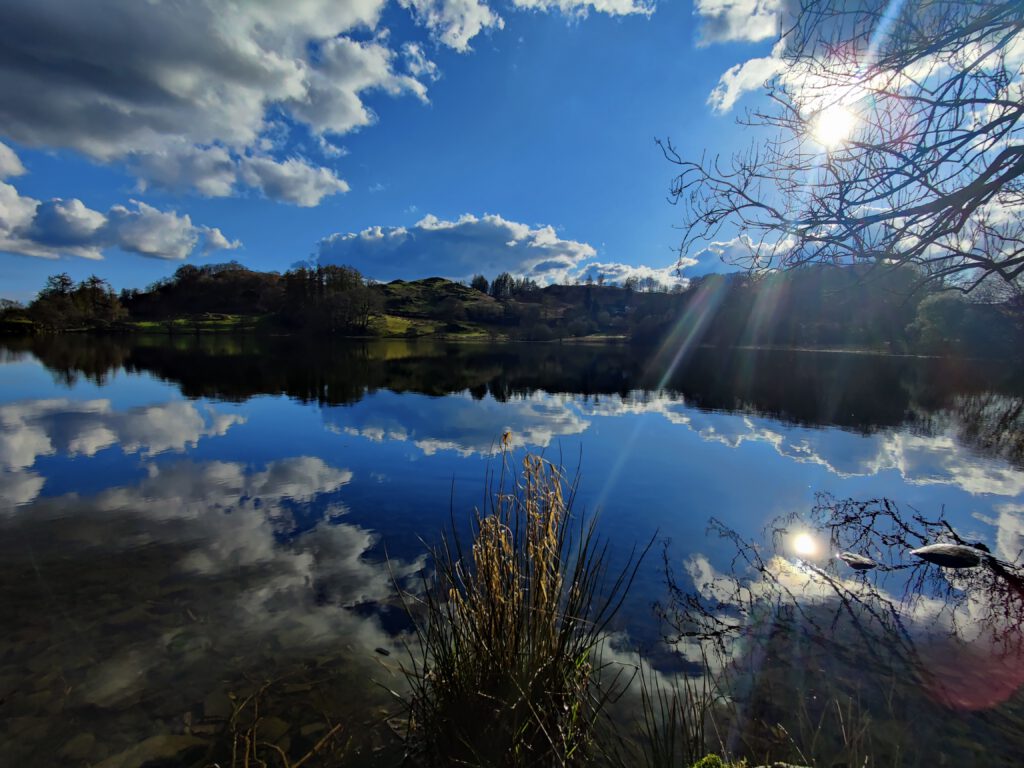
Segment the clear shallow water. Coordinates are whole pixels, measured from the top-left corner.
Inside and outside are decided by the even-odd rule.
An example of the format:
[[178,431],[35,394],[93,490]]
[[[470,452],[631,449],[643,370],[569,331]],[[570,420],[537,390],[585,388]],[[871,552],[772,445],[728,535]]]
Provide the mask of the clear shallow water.
[[[422,544],[483,499],[483,482],[505,429],[516,451],[542,451],[581,472],[578,504],[597,513],[617,558],[656,535],[669,540],[669,565],[698,591],[702,573],[726,574],[734,565],[735,541],[706,533],[711,518],[751,540],[777,517],[808,512],[820,492],[861,499],[885,497],[932,518],[943,512],[955,530],[1013,562],[1024,543],[1024,377],[995,364],[829,354],[699,350],[686,360],[614,347],[532,345],[497,347],[395,342],[370,343],[212,338],[113,340],[66,337],[0,345],[0,613],[0,750],[32,764],[51,764],[53,751],[67,748],[66,764],[100,763],[154,733],[183,733],[189,713],[200,718],[210,696],[238,685],[245,674],[330,658],[348,683],[339,702],[358,720],[378,711],[387,700],[374,681],[396,686],[402,616],[391,592],[391,577],[413,580],[425,564]],[[642,646],[667,668],[673,663],[650,605],[665,598],[664,568],[656,550],[644,565],[619,624],[624,648]],[[995,754],[1023,738],[1018,684],[967,710],[942,699],[928,715],[976,727],[975,717],[994,724]],[[961,653],[992,659],[999,654],[974,645]]]

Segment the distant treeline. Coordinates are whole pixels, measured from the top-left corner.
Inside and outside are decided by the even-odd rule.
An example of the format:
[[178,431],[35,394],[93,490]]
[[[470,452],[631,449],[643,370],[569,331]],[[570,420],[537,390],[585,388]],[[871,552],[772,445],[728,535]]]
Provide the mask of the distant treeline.
[[1017,358],[1024,347],[1024,299],[1020,294],[980,297],[922,287],[921,276],[910,268],[868,269],[816,265],[757,277],[741,274],[704,276],[670,290],[654,280],[629,280],[621,286],[598,281],[541,287],[531,280],[503,273],[490,280],[479,274],[468,285],[439,278],[381,284],[366,280],[355,268],[340,266],[301,267],[282,273],[253,271],[234,263],[182,267],[170,277],[141,290],[132,289],[116,294],[105,281],[95,276],[76,284],[66,275],[53,275],[28,307],[7,300],[0,305],[0,330],[17,333],[79,330],[195,332],[232,329],[232,323],[250,329],[368,336],[423,335],[499,337],[541,341],[601,335],[623,337],[642,344],[698,343],[719,346],[754,346],[864,349]]

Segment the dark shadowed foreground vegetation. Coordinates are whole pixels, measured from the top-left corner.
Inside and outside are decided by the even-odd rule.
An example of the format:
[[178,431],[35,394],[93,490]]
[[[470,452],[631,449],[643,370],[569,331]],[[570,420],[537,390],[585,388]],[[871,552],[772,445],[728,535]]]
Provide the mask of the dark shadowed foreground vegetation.
[[126,290],[117,295],[96,276],[76,285],[65,275],[55,275],[27,308],[9,301],[0,310],[0,330],[17,334],[75,330],[134,331],[180,335],[225,331],[399,337],[511,338],[535,341],[592,337],[627,338],[638,343],[653,344],[855,349],[987,357],[1015,357],[1024,341],[1024,297],[1012,291],[960,293],[923,284],[912,267],[880,271],[819,265],[765,275],[709,275],[670,290],[653,279],[628,281],[621,287],[599,279],[585,284],[541,286],[503,273],[492,281],[478,275],[469,286],[440,278],[377,284],[348,267],[301,267],[282,274],[255,272],[236,263],[202,266],[184,265],[171,277],[142,290]]

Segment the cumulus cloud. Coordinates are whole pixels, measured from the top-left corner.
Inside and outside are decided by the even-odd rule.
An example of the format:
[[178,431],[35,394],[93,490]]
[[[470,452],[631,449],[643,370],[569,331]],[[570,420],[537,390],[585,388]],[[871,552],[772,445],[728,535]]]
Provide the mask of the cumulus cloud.
[[293,115],[310,126],[318,134],[328,133],[343,134],[374,123],[375,116],[360,96],[367,91],[377,89],[396,96],[408,92],[426,102],[426,87],[413,76],[394,72],[395,52],[378,41],[360,42],[341,37],[325,41],[317,48],[317,66],[309,71],[306,89],[302,95],[289,101],[288,106]]
[[[780,455],[798,463],[818,465],[839,478],[874,476],[887,471],[895,471],[908,485],[950,485],[973,495],[989,495],[1016,498],[1024,494],[1024,472],[1006,461],[980,457],[956,436],[956,425],[951,423],[929,435],[913,434],[907,431],[888,430],[871,435],[863,435],[835,428],[784,428],[775,420],[739,413],[716,413],[703,411],[671,396],[642,397],[638,394],[626,399],[605,398],[599,404],[584,403],[577,406],[584,416],[615,416],[647,413],[658,414],[673,424],[686,426],[704,441],[738,449],[744,446],[767,445]],[[1004,507],[1009,522],[1017,508]]]
[[266,157],[245,158],[242,168],[242,176],[250,185],[259,189],[269,198],[290,202],[303,207],[317,206],[323,197],[340,192],[348,191],[349,185],[337,177],[330,169],[313,167],[300,160],[292,158],[280,163]]
[[334,233],[318,243],[318,255],[322,263],[351,265],[373,278],[385,280],[396,278],[412,279],[430,276],[464,279],[478,273],[493,275],[505,271],[530,277],[540,283],[564,282],[584,260],[593,258],[597,251],[588,243],[560,238],[551,226],[532,226],[505,219],[499,215],[486,214],[480,217],[467,213],[455,220],[443,220],[429,214],[412,227],[372,227],[357,233]]
[[667,286],[684,285],[688,284],[689,280],[679,274],[679,269],[695,262],[691,259],[684,259],[680,263],[661,268],[612,262],[590,262],[582,266],[578,275],[578,279],[585,280],[589,278],[595,281],[603,275],[606,283],[615,283],[621,285],[629,278],[636,278],[642,280],[650,277]]
[[201,438],[224,435],[232,426],[245,422],[241,415],[220,413],[212,408],[201,410],[192,402],[176,401],[124,411],[115,411],[107,399],[77,401],[61,399],[18,401],[0,407],[0,469],[17,470],[32,467],[38,457],[60,453],[72,456],[91,456],[106,448],[119,445],[125,453],[149,456],[168,451],[181,451],[190,446],[195,446]]
[[765,57],[753,58],[732,67],[722,74],[718,83],[709,95],[707,102],[715,113],[722,114],[731,110],[737,101],[744,93],[759,89],[768,80],[781,72],[785,67],[779,55],[781,51],[777,45],[771,56]]
[[735,271],[740,268],[735,265],[755,263],[767,264],[793,247],[795,240],[781,240],[773,243],[765,242],[756,242],[747,235],[741,234],[729,240],[712,242],[684,261],[683,267],[687,274],[694,276]]
[[1010,562],[1019,562],[1024,554],[1024,504],[1017,504],[1010,503],[995,506],[994,511],[998,514],[993,518],[979,514],[975,514],[976,518],[996,528],[996,546],[995,553],[1001,558]]
[[728,113],[745,93],[760,89],[765,82],[783,72],[784,66],[781,58],[785,43],[781,36],[782,18],[793,11],[791,0],[694,0],[694,13],[701,20],[698,45],[705,46],[712,44],[741,41],[750,42],[777,39],[769,55],[750,58],[734,65],[724,72],[706,101],[716,114]]
[[512,0],[515,8],[549,12],[556,11],[569,15],[585,16],[590,11],[616,16],[637,14],[650,15],[654,10],[654,0]]
[[13,185],[0,181],[0,251],[44,258],[56,258],[65,255],[101,260],[104,250],[115,247],[125,251],[149,257],[178,260],[185,259],[199,248],[204,252],[241,247],[239,241],[230,241],[218,228],[192,224],[190,216],[170,211],[162,211],[134,199],[128,206],[115,205],[105,214],[87,207],[81,200],[54,198],[45,202],[21,195]]
[[780,16],[784,5],[783,0],[694,0],[694,13],[700,18],[700,43],[704,45],[721,42],[740,41],[754,42],[770,38],[779,34]]
[[325,409],[324,421],[333,430],[379,442],[387,441],[410,442],[427,456],[442,451],[454,451],[464,456],[475,454],[489,455],[499,448],[499,440],[506,431],[511,432],[507,444],[513,448],[544,449],[558,438],[582,434],[589,428],[590,422],[581,416],[571,398],[539,393],[498,403],[492,396],[475,401],[469,394],[455,395],[439,399],[415,395],[396,396],[378,393],[372,403],[362,402],[353,407]]
[[8,471],[0,470],[0,513],[8,512],[19,506],[30,503],[37,498],[45,483],[45,478],[35,472],[21,471]]
[[[192,189],[207,197],[223,197],[233,195],[241,185],[250,187],[268,198],[305,207],[317,206],[324,197],[349,191],[349,185],[328,168],[314,165],[299,157],[277,160],[266,154],[235,156],[222,147],[194,147],[181,145],[156,152],[133,155],[129,160],[129,167],[140,176],[139,188],[142,192],[152,185],[180,192]],[[326,156],[336,157],[344,154],[321,135],[318,145]]]
[[151,456],[166,452],[180,452],[204,438],[224,435],[232,427],[245,421],[237,414],[221,413],[212,408],[201,410],[191,402],[177,401],[118,412],[107,399],[78,401],[65,399],[18,401],[0,406],[0,514],[36,499],[45,482],[41,475],[31,470],[39,457],[60,454],[70,456],[92,456],[105,449],[119,446],[124,453]]
[[107,222],[107,217],[97,211],[88,208],[78,199],[65,200],[56,198],[38,204],[28,230],[29,237],[42,244],[57,246],[78,246],[93,241]]
[[[50,0],[11,0],[0,7],[0,134],[29,147],[73,149],[99,162],[123,162],[141,184],[195,190],[206,196],[228,196],[248,184],[274,199],[306,206],[349,189],[334,169],[284,154],[294,129],[325,151],[334,146],[329,139],[372,125],[377,118],[367,99],[378,93],[427,101],[427,83],[438,79],[438,69],[416,42],[392,43],[389,31],[378,26],[388,0],[297,0],[287,3],[184,0],[173,3],[102,0],[87,4]],[[504,20],[483,0],[398,0],[438,43],[463,52],[479,34],[503,28]],[[653,5],[643,0],[515,0],[514,8],[582,14],[590,10],[609,14],[652,13]],[[14,175],[20,170],[0,148],[0,174]]]
[[23,175],[26,171],[20,159],[12,149],[2,142],[0,142],[0,180],[17,176]]
[[229,241],[218,228],[201,227],[193,226],[189,215],[179,215],[174,212],[164,212],[139,201],[132,201],[133,208],[118,205],[111,208],[103,231],[108,243],[124,250],[142,255],[156,258],[181,260],[186,258],[198,247],[200,239],[204,239],[203,248],[208,251],[220,247],[236,248],[241,244]]
[[99,161],[122,160],[147,183],[194,188],[212,197],[231,194],[239,182],[253,183],[269,195],[304,205],[346,188],[330,169],[309,169],[301,182],[294,182],[295,161],[279,163],[293,183],[266,183],[269,158],[253,162],[271,125],[270,114],[283,114],[307,126],[315,135],[342,134],[374,122],[374,116],[364,99],[372,91],[425,98],[425,88],[415,75],[395,72],[400,56],[386,45],[386,37],[355,41],[347,33],[375,29],[385,0],[299,0],[286,6],[270,3],[234,4],[188,0],[173,4],[136,3],[131,0],[102,0],[87,7],[50,0],[12,0],[0,6],[0,132],[32,147],[69,147]]
[[144,192],[151,185],[177,191],[186,191],[191,188],[208,197],[224,197],[233,194],[238,177],[237,160],[224,147],[201,147],[182,144],[134,155],[128,159],[129,168],[140,177],[139,189]]
[[200,248],[203,252],[240,247],[240,242],[229,240],[219,228],[194,225],[187,214],[180,215],[172,211],[161,211],[140,201],[131,201],[128,206],[115,205],[106,214],[90,209],[81,200],[56,198],[43,202],[19,195],[16,189],[0,181],[0,251],[51,259],[66,255],[102,260],[105,249],[114,248],[148,257],[173,260],[183,260]]
[[460,52],[466,52],[470,50],[469,42],[483,31],[493,29],[501,30],[504,26],[504,20],[485,3],[475,0],[399,0],[400,4],[411,11],[418,22],[430,30],[436,40]]
[[[172,678],[202,679],[209,674],[210,651],[247,664],[269,644],[298,652],[335,647],[342,641],[349,647],[346,664],[367,666],[359,675],[382,674],[373,648],[401,649],[401,639],[389,637],[375,616],[345,608],[382,603],[393,595],[395,578],[402,584],[426,565],[423,557],[406,562],[393,556],[386,565],[370,555],[380,542],[376,533],[338,519],[348,511],[336,496],[354,478],[351,472],[309,455],[273,460],[260,469],[234,461],[147,463],[145,477],[139,483],[109,488],[90,496],[71,494],[37,500],[25,513],[0,519],[0,531],[7,541],[26,536],[40,542],[33,555],[45,570],[52,560],[117,563],[146,545],[148,563],[163,562],[177,570],[174,579],[197,593],[189,609],[196,622],[183,626],[177,613],[149,620],[145,631],[99,621],[84,622],[73,629],[103,660],[83,667],[73,682],[77,694],[67,705],[112,705],[136,700],[139,691],[154,685],[172,687]],[[123,566],[90,570],[103,592],[121,596],[113,611],[122,612],[133,604],[128,593],[152,575],[144,568],[127,582]],[[54,644],[26,644],[19,650],[37,661],[51,656]],[[203,684],[212,688],[221,677],[239,673],[229,663]],[[108,607],[91,603],[88,612],[100,620],[109,616]],[[44,528],[50,535],[35,535]]]
[[237,240],[232,241],[227,238],[219,228],[202,227],[204,236],[203,249],[204,254],[219,250],[233,250],[241,247],[241,242]]

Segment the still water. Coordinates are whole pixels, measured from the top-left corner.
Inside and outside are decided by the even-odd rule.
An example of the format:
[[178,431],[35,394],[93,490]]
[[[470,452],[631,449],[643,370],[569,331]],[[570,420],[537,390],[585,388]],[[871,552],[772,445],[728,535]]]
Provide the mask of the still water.
[[[670,605],[665,571],[706,610],[738,623],[755,621],[731,602],[740,590],[748,604],[771,567],[735,575],[738,554],[751,545],[767,563],[770,542],[801,579],[786,537],[764,533],[783,519],[818,536],[809,564],[860,590],[830,555],[828,533],[884,564],[872,588],[897,596],[916,588],[879,542],[839,533],[819,514],[823,499],[885,500],[919,531],[941,516],[956,535],[983,544],[1012,569],[1024,545],[1024,375],[1000,364],[817,353],[700,350],[677,360],[671,350],[644,352],[616,346],[542,345],[477,346],[416,342],[313,342],[290,339],[184,338],[99,339],[66,337],[0,342],[0,752],[15,765],[136,765],[161,754],[169,765],[202,763],[204,724],[231,710],[225,694],[295,666],[332,668],[335,701],[356,722],[371,722],[390,706],[385,687],[399,688],[405,617],[393,594],[393,580],[412,585],[428,565],[424,545],[480,505],[501,437],[507,430],[513,453],[542,452],[580,474],[577,507],[594,513],[616,559],[656,537],[615,630],[623,655],[641,649],[665,675],[693,663],[692,642],[674,635],[651,606]],[[1002,610],[999,647],[982,631],[956,633],[1013,602],[1013,583],[999,601],[932,568],[905,614],[892,613],[903,638],[915,621],[943,616],[944,640],[924,634],[913,660],[955,670],[960,677],[937,694],[927,685],[915,712],[893,713],[865,695],[860,713],[876,730],[927,731],[929,754],[1012,765],[1024,751],[1024,673],[1011,641],[1022,632]],[[845,649],[869,642],[839,621],[829,623]],[[841,675],[804,648],[801,661],[838,680]],[[793,678],[772,666],[779,649],[759,657],[762,674]],[[886,764],[929,764],[900,750]],[[167,734],[192,742],[154,742]]]

